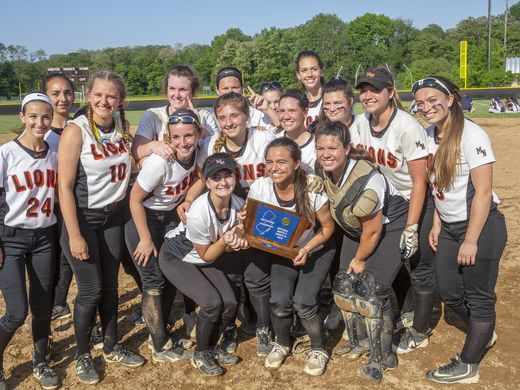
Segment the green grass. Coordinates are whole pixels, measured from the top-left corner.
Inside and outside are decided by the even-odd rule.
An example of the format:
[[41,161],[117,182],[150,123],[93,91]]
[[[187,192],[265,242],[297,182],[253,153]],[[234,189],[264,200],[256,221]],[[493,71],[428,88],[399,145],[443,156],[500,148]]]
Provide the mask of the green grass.
[[[488,112],[489,104],[489,100],[474,100],[475,111],[471,114],[466,113],[466,117],[471,118],[477,118],[482,117],[486,118],[491,117],[497,118],[501,117],[508,118],[520,118],[520,113],[510,114],[494,114]],[[10,133],[21,125],[18,115],[0,115],[0,134]],[[126,116],[131,125],[137,125],[144,112],[145,111],[126,111]],[[363,112],[361,104],[356,103],[354,110],[357,114]],[[411,102],[402,102],[407,108],[410,106]]]

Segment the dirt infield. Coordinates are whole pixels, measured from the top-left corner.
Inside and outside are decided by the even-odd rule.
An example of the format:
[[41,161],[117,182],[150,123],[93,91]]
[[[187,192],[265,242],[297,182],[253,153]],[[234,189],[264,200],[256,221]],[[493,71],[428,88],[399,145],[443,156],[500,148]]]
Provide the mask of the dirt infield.
[[[446,387],[428,382],[425,378],[426,370],[449,360],[462,346],[464,335],[448,312],[443,316],[437,315],[435,328],[428,347],[400,357],[397,370],[386,373],[382,384],[378,386],[361,378],[359,371],[365,359],[353,362],[340,358],[333,358],[323,376],[313,379],[302,372],[305,355],[291,356],[278,372],[268,372],[263,367],[263,359],[255,355],[255,340],[239,332],[240,342],[237,353],[244,360],[239,364],[229,368],[227,374],[217,379],[205,379],[187,362],[168,364],[153,363],[146,341],[148,332],[142,327],[132,327],[127,319],[140,302],[133,281],[121,271],[120,276],[120,314],[119,329],[122,340],[129,349],[140,352],[148,361],[143,367],[133,370],[112,366],[106,366],[99,351],[93,351],[96,368],[102,375],[102,380],[96,387],[102,389],[235,389],[359,389],[370,388],[437,389]],[[501,263],[497,291],[497,326],[498,340],[495,346],[488,351],[480,366],[480,383],[471,387],[477,389],[520,389],[519,337],[520,311],[516,309],[517,298],[520,294],[520,223],[520,197],[517,192],[520,187],[520,160],[517,155],[520,150],[520,120],[516,118],[486,118],[476,120],[488,133],[492,139],[494,152],[497,159],[495,166],[494,188],[502,202],[500,209],[506,216],[509,238]],[[17,333],[5,352],[4,363],[9,388],[34,389],[41,388],[32,375],[31,355],[32,347],[29,320]],[[74,369],[75,343],[71,318],[52,323],[54,341],[52,365],[63,382],[63,389],[90,388],[77,381]],[[178,334],[182,332],[181,310],[177,306],[173,316]],[[328,344],[331,350],[340,336],[338,332]],[[2,135],[0,143],[13,138],[13,135]],[[76,289],[73,283],[72,292]]]

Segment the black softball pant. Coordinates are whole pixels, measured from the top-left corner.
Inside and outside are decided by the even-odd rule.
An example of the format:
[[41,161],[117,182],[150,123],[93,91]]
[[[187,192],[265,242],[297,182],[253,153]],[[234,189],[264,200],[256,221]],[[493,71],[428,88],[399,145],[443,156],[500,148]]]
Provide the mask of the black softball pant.
[[65,306],[71,282],[72,282],[73,274],[70,264],[61,248],[60,241],[62,225],[62,217],[59,203],[55,203],[54,211],[57,218],[57,222],[54,226],[55,252],[56,256],[55,267],[55,273],[54,306]]
[[[52,295],[55,261],[54,250],[53,227],[38,229],[23,229],[0,225],[0,245],[4,255],[4,262],[0,269],[0,287],[5,303],[5,314],[0,319],[0,359],[3,359],[3,352],[17,329],[23,325],[28,314],[28,306],[30,306],[32,315],[32,334],[35,345],[40,343],[43,349],[35,357],[35,361],[44,361],[45,353],[50,327],[52,308]],[[26,271],[29,279],[29,294],[27,294],[26,283]]]
[[483,355],[486,346],[492,336],[496,320],[495,303],[496,303],[495,288],[498,276],[499,262],[507,240],[507,231],[504,217],[497,209],[490,213],[479,238],[475,264],[471,266],[460,266],[457,261],[459,249],[464,240],[467,229],[467,221],[449,224],[442,222],[442,226],[435,255],[437,271],[437,280],[438,292],[442,300],[454,310],[468,325],[468,331],[464,347],[460,355],[463,361],[467,363],[478,363]]
[[104,351],[110,354],[117,342],[118,296],[118,275],[120,263],[122,244],[122,221],[124,209],[122,204],[118,204],[113,210],[106,211],[98,209],[77,209],[77,214],[81,235],[87,242],[89,254],[89,259],[81,261],[73,257],[70,251],[69,238],[65,224],[62,229],[61,245],[65,255],[69,260],[77,283],[78,289],[74,307],[74,324],[78,356],[90,351],[89,343],[91,330],[98,308],[104,337]]
[[197,265],[182,261],[171,254],[164,244],[159,253],[159,265],[166,278],[185,295],[192,299],[200,308],[197,319],[196,334],[197,341],[196,350],[203,351],[215,346],[221,330],[234,321],[238,307],[238,301],[230,280],[223,270],[218,267],[218,263],[227,258],[231,261],[236,260],[236,253],[225,253],[213,263],[206,265]]
[[277,342],[284,346],[289,346],[290,341],[289,334],[293,319],[293,310],[297,313],[311,340],[311,348],[316,349],[324,349],[324,341],[322,335],[322,323],[318,315],[318,298],[321,287],[328,273],[334,258],[335,250],[335,241],[331,239],[320,249],[314,252],[310,253],[305,265],[296,267],[292,264],[292,260],[271,254],[264,254],[272,260],[271,273],[271,318]]

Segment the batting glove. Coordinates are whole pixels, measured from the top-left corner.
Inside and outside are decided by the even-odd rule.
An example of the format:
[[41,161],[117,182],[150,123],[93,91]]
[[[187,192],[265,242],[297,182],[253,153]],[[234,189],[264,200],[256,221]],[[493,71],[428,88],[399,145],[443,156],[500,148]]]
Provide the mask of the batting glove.
[[414,224],[412,225],[408,225],[403,232],[400,238],[400,243],[399,247],[401,256],[405,260],[410,258],[417,252],[419,244],[418,239],[418,224]]

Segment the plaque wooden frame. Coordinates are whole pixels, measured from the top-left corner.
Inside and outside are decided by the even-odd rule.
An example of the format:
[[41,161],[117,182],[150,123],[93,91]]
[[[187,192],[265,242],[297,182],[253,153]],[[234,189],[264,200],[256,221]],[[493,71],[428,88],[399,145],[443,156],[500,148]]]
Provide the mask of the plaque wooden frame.
[[[294,259],[297,255],[300,248],[295,245],[306,229],[308,223],[304,217],[292,211],[273,205],[264,202],[249,198],[247,199],[246,214],[246,218],[244,226],[244,236],[248,241],[250,246],[260,250],[266,251],[270,253],[290,259]],[[279,223],[272,221],[273,227],[270,229],[287,230],[281,220],[289,220],[288,215],[292,220],[297,219],[296,226],[292,228],[292,232],[288,232],[290,237],[285,238],[286,243],[282,243],[275,240],[262,237],[255,233],[255,224],[258,220],[258,211],[260,207],[264,210],[269,209],[276,218],[281,218]]]

